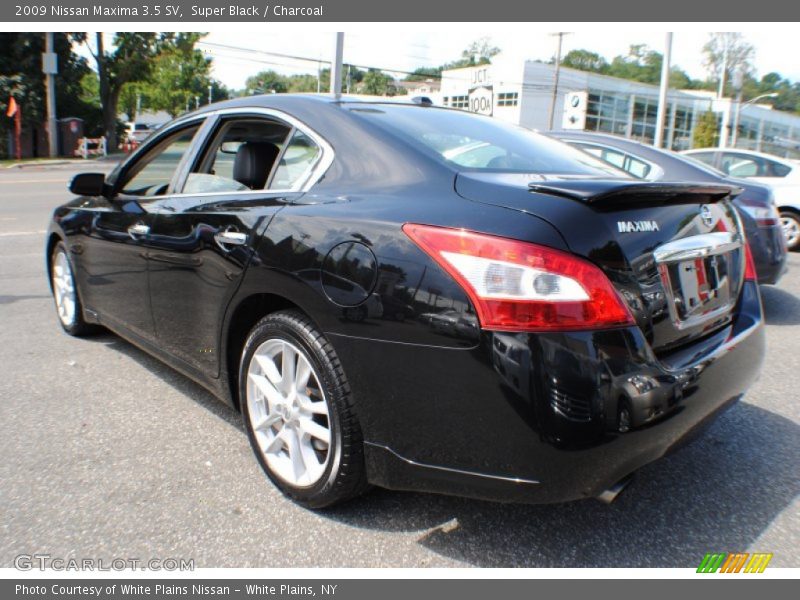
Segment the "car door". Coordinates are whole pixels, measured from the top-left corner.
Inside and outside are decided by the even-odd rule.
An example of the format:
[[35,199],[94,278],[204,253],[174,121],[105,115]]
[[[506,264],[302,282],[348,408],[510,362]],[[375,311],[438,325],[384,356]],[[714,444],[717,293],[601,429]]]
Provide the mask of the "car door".
[[144,146],[109,177],[109,196],[94,208],[89,230],[77,250],[80,254],[78,273],[85,307],[113,328],[121,328],[147,339],[153,339],[155,331],[150,306],[148,287],[146,251],[149,244],[149,232],[155,217],[169,197],[178,168],[190,147],[200,126],[200,121],[194,121],[168,130]]
[[275,213],[299,196],[311,170],[320,158],[321,148],[310,136],[283,118],[250,112],[219,115],[212,126],[213,131],[181,183],[181,191],[162,206],[151,232],[152,247],[148,250],[151,302],[159,346],[206,375],[216,376],[219,369],[219,330],[225,311],[255,250],[258,239]]

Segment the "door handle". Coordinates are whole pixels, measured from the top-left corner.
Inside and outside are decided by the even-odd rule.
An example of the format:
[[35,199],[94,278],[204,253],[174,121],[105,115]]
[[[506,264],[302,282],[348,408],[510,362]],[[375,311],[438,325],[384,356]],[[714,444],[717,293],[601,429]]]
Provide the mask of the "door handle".
[[215,234],[214,237],[215,240],[224,250],[226,245],[244,245],[247,241],[247,234],[241,232],[231,231],[223,231]]
[[135,240],[138,239],[136,236],[143,236],[148,234],[150,230],[149,226],[142,223],[137,223],[130,226],[127,231],[131,238]]

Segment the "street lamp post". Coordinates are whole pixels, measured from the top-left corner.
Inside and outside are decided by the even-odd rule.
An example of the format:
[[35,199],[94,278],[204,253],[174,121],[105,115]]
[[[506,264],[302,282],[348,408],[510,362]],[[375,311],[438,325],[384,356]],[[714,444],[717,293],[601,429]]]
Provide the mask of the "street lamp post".
[[737,102],[737,108],[735,114],[734,124],[732,134],[731,146],[735,148],[738,137],[738,130],[740,119],[741,111],[743,107],[753,104],[762,99],[767,98],[774,98],[778,96],[778,93],[769,93],[765,94],[762,94],[743,103],[741,101]]
[[662,61],[662,69],[660,82],[659,101],[657,112],[656,127],[654,138],[654,146],[660,149],[663,145],[663,136],[667,110],[667,95],[669,84],[670,68],[672,41],[672,32],[667,32],[665,42],[665,49]]
[[558,90],[563,39],[564,35],[566,35],[570,32],[560,32],[553,34],[550,34],[558,37],[557,51],[555,57],[554,80],[552,96],[548,121],[549,124],[548,129],[553,131],[554,125],[554,119],[558,94]]

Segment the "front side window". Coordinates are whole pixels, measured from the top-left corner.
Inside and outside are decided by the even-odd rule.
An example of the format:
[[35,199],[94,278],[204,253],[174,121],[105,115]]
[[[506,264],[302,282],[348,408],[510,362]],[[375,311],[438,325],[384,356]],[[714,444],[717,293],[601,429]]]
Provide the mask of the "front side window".
[[156,143],[154,147],[148,151],[128,168],[123,182],[120,187],[121,193],[125,195],[146,196],[156,196],[165,194],[178,166],[191,145],[200,125],[196,124],[181,130]]
[[758,176],[760,171],[758,162],[751,158],[743,155],[731,154],[725,154],[722,158],[721,163],[722,171],[731,176],[745,178]]

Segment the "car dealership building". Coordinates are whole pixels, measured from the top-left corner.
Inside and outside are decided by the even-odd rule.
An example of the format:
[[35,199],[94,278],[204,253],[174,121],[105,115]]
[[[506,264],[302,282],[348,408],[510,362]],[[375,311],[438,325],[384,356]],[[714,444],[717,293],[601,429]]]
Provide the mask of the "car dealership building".
[[[533,61],[509,60],[500,55],[491,64],[443,71],[440,98],[443,105],[489,115],[534,129],[546,131],[550,128],[555,72],[554,65]],[[652,143],[655,135],[659,90],[658,86],[562,67],[552,117],[552,129],[576,129],[611,133]],[[730,98],[717,99],[714,92],[695,90],[669,90],[664,133],[665,145],[675,150],[690,149],[694,126],[704,112],[714,111],[719,125],[729,132],[728,145],[800,159],[800,117],[762,105],[740,105]]]

